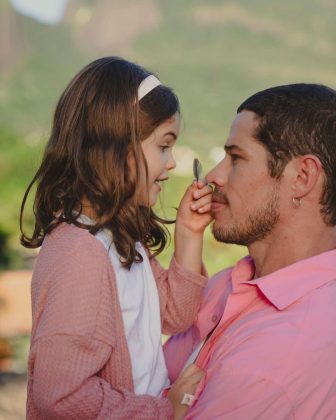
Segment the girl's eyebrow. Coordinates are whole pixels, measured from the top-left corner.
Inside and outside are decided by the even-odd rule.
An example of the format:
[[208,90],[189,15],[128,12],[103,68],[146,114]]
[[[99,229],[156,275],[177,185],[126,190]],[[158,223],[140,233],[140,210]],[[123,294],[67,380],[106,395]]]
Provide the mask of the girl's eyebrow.
[[174,141],[175,139],[176,141],[177,137],[176,133],[175,133],[171,131],[170,131],[166,133],[165,132],[164,137],[169,136],[169,135],[173,137]]

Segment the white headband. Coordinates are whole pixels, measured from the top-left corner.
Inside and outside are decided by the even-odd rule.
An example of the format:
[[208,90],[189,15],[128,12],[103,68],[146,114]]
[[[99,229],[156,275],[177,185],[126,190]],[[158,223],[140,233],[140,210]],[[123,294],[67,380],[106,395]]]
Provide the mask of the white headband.
[[161,85],[161,82],[154,75],[150,75],[144,79],[140,84],[138,88],[138,101],[139,101],[157,86]]

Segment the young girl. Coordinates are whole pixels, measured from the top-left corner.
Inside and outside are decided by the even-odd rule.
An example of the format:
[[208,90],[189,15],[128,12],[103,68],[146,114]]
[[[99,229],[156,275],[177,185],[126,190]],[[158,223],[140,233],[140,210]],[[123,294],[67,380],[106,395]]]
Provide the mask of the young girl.
[[[33,322],[28,370],[27,418],[101,419],[116,418],[170,419],[178,408],[174,402],[187,393],[192,392],[199,377],[181,380],[170,393],[175,398],[161,398],[161,391],[169,384],[161,344],[161,333],[174,334],[188,328],[196,316],[206,279],[202,272],[201,261],[203,231],[210,222],[211,187],[195,182],[187,191],[178,209],[175,233],[175,254],[168,271],[163,270],[154,257],[165,248],[167,237],[164,222],[152,210],[161,189],[160,184],[168,179],[168,172],[176,166],[171,152],[178,136],[180,116],[178,100],[170,89],[162,85],[156,77],[137,65],[116,57],[107,57],[95,61],[79,72],[64,91],[57,105],[51,135],[41,164],[24,197],[21,212],[22,244],[27,247],[41,247],[32,279]],[[35,230],[29,238],[22,230],[23,211],[28,193],[35,182],[37,186],[34,204]]]

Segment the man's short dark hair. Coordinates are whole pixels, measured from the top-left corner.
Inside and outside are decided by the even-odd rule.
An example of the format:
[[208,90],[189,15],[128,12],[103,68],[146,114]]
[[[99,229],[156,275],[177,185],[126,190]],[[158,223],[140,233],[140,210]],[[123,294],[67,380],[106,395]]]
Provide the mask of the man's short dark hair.
[[294,157],[310,154],[317,156],[321,162],[325,177],[324,189],[320,199],[321,212],[327,225],[336,225],[336,91],[328,87],[317,84],[305,84],[301,83],[275,87],[264,90],[253,95],[243,102],[237,109],[237,113],[246,110],[252,111],[260,117],[260,123],[255,134],[255,138],[264,145],[269,153],[269,159],[268,164],[271,177],[279,178],[288,162]]

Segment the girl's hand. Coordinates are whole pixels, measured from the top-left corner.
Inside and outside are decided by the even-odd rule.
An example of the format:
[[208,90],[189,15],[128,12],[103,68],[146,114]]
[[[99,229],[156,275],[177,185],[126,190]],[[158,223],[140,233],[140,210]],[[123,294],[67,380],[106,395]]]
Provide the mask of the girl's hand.
[[194,181],[192,185],[189,186],[180,203],[177,214],[177,218],[176,222],[179,227],[194,233],[203,233],[205,229],[210,223],[212,221],[212,217],[210,213],[211,207],[211,201],[213,189],[210,185],[206,185],[201,181]]
[[177,214],[175,229],[175,256],[178,263],[186,269],[192,272],[200,274],[202,271],[202,261],[203,239],[204,230],[208,226],[212,219],[210,212],[211,208],[212,189],[210,185],[206,185],[201,181],[194,181],[192,185],[188,188],[181,201]]
[[202,369],[198,368],[195,364],[191,364],[181,375],[175,382],[166,397],[172,402],[174,409],[174,420],[178,420],[183,419],[189,409],[188,405],[181,404],[182,399],[185,393],[193,396],[199,383],[205,373]]

